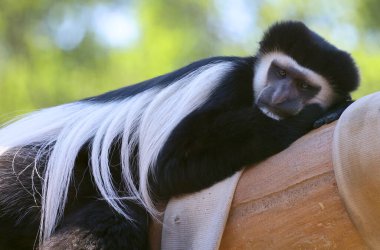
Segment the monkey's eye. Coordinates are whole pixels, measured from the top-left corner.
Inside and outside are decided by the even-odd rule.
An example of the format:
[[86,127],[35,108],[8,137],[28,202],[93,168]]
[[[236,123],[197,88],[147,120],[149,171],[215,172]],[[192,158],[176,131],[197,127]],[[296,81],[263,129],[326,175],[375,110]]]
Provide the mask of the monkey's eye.
[[280,76],[284,78],[285,76],[286,78],[287,72],[285,70],[281,69],[280,68],[278,72],[279,76]]
[[311,87],[308,83],[304,82],[302,82],[298,84],[300,89],[305,90],[307,90],[311,88]]

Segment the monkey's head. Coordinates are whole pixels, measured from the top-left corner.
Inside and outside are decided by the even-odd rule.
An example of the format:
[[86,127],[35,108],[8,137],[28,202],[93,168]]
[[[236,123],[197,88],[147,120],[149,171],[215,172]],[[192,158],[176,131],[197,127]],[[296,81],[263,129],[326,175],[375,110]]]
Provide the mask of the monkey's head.
[[352,58],[348,53],[338,49],[300,22],[289,21],[275,24],[265,33],[264,37],[260,43],[260,47],[256,58],[254,82],[255,103],[267,116],[278,120],[298,114],[305,106],[312,104],[318,104],[325,110],[337,103],[341,102],[350,97],[349,93],[357,88],[359,80],[359,74],[356,66]]

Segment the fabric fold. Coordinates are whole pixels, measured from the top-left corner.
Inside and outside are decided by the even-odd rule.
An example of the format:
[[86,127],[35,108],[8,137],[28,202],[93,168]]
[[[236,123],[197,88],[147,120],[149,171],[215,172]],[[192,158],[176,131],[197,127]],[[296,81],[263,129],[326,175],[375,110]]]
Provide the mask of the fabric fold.
[[164,217],[162,234],[161,249],[170,250],[186,250],[191,249],[214,250],[219,248],[220,243],[228,216],[235,189],[243,170],[241,170],[230,177],[204,190],[193,194],[182,196],[178,198],[171,199],[167,206]]

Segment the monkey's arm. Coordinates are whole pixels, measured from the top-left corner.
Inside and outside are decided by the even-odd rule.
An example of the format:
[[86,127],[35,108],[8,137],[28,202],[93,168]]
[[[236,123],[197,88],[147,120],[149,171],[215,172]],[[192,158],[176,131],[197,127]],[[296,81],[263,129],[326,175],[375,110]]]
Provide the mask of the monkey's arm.
[[231,175],[242,167],[262,160],[286,148],[294,141],[310,130],[314,121],[321,115],[321,109],[317,106],[310,106],[293,118],[280,121],[276,121],[265,116],[258,110],[251,107],[223,112],[219,110],[211,110],[207,112],[197,112],[184,119],[172,133],[160,154],[155,169],[155,177],[151,178],[153,189],[160,198],[168,198],[175,195],[197,191],[209,186]]

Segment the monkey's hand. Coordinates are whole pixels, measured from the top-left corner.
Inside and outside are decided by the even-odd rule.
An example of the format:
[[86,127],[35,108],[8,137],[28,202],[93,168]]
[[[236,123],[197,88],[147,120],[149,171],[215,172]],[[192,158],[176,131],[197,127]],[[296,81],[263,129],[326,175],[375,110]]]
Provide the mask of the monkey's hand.
[[328,124],[337,120],[338,120],[347,107],[353,103],[355,101],[351,100],[348,100],[341,104],[328,111],[324,116],[315,121],[313,125],[313,128],[318,128],[326,124]]

